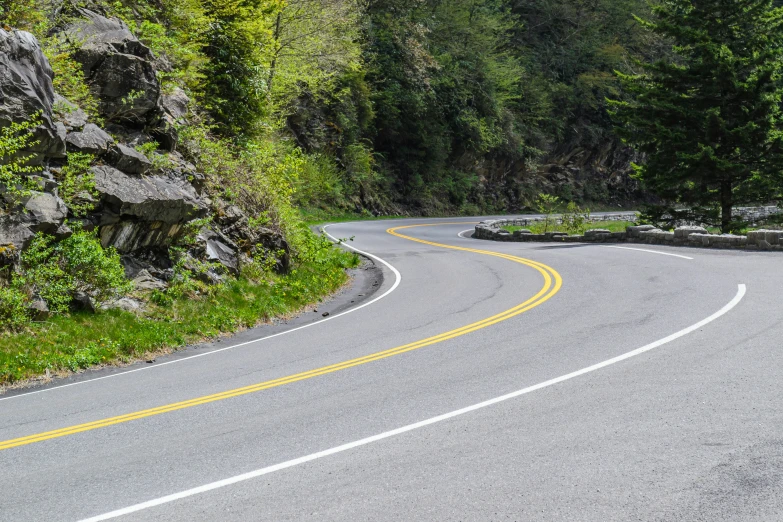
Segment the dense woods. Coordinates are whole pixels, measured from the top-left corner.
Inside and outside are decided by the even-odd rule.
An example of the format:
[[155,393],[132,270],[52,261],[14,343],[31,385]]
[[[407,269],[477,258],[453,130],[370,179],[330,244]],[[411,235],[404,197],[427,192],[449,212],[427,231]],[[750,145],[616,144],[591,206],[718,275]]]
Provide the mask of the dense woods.
[[[775,203],[783,199],[781,12],[765,0],[303,0],[0,0],[0,329],[25,331],[33,319],[108,306],[132,312],[130,333],[144,320],[176,322],[195,298],[205,310],[196,332],[168,332],[175,340],[151,337],[147,347],[168,346],[242,326],[317,299],[345,282],[344,268],[359,261],[332,248],[307,227],[313,221],[386,215],[467,215],[566,210],[574,215],[607,208],[645,209],[642,219],[665,227],[684,221],[735,232],[748,226],[733,210],[736,206]],[[239,325],[216,312],[222,300],[237,298],[248,314]],[[75,352],[104,353],[81,340],[60,352],[57,365],[70,367]],[[108,357],[135,350],[137,334],[126,337]],[[0,354],[0,372],[10,372],[18,355]],[[93,332],[106,330],[98,318]]]
[[[303,154],[305,160],[296,177],[296,202],[302,206],[356,211],[434,213],[519,210],[529,206],[540,191],[556,191],[563,199],[629,205],[641,196],[637,186],[628,179],[630,154],[619,146],[606,110],[606,98],[620,95],[615,70],[631,72],[633,60],[659,56],[666,47],[631,16],[650,14],[644,0],[548,1],[451,0],[447,1],[379,0],[367,2],[352,0],[155,0],[96,1],[2,0],[4,23],[45,37],[74,7],[83,6],[123,19],[170,69],[163,73],[164,86],[179,86],[200,102],[191,117],[237,146],[273,142],[277,154]],[[575,152],[585,157],[587,179],[567,168],[547,177],[542,166],[565,163]]]

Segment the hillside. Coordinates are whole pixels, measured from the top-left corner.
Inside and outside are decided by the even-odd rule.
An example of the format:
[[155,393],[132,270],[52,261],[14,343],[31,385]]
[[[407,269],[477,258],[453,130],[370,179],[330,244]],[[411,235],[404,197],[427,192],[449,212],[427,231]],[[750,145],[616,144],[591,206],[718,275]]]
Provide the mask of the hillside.
[[[685,46],[672,45],[703,15],[688,18],[694,3],[672,8],[670,26],[645,21],[668,13],[641,0],[458,0],[440,1],[373,0],[0,0],[0,305],[0,330],[54,336],[41,325],[53,318],[69,329],[68,314],[120,309],[127,321],[181,322],[192,300],[204,304],[200,316],[215,318],[185,334],[177,330],[150,339],[146,349],[172,346],[244,327],[320,299],[346,282],[345,268],[358,263],[309,231],[308,222],[345,216],[482,214],[525,211],[557,203],[576,211],[664,202],[655,219],[680,219],[673,204],[694,204],[680,220],[719,224],[726,233],[748,225],[730,214],[734,205],[776,202],[781,191],[779,158],[780,42],[771,30],[781,17],[762,2],[750,2],[728,25],[753,36],[753,48],[724,31],[722,19],[704,21],[699,38]],[[91,365],[104,338],[54,340],[58,368]],[[8,352],[0,362],[6,381],[37,372],[16,363],[28,353]],[[240,322],[214,312],[222,298],[235,299],[249,311]],[[127,355],[136,349],[128,336],[112,345],[108,358]],[[106,327],[105,313],[90,318],[96,333]],[[256,308],[259,291],[270,301]],[[721,139],[706,146],[720,127]]]
[[[79,17],[78,6],[123,22],[151,52],[164,92],[177,92],[193,101],[183,120],[242,148],[260,148],[277,160],[287,157],[291,168],[286,176],[297,190],[293,197],[297,207],[380,213],[436,213],[514,211],[530,206],[539,192],[554,192],[565,199],[601,205],[629,205],[644,197],[627,175],[633,155],[613,137],[604,98],[619,95],[614,69],[627,70],[633,57],[656,55],[658,49],[631,16],[648,12],[644,0],[497,2],[493,0],[457,0],[444,3],[386,0],[363,3],[352,0],[234,1],[230,2],[153,0],[99,1],[52,3],[47,0],[4,0],[5,24],[38,35],[53,61],[57,85],[71,101],[92,106],[91,95],[79,79],[79,67],[72,62],[77,41],[57,39],[60,29]],[[86,71],[85,84],[94,81]]]

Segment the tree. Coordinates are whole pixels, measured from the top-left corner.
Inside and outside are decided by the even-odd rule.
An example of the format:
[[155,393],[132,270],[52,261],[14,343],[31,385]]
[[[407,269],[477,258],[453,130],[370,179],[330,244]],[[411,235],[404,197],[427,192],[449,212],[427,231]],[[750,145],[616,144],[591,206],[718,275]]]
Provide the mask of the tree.
[[[612,114],[618,135],[646,156],[645,164],[635,166],[637,178],[665,201],[668,214],[710,224],[720,224],[723,233],[740,228],[743,224],[733,219],[732,210],[735,205],[772,199],[783,184],[783,136],[781,124],[781,101],[783,97],[781,28],[783,17],[781,10],[772,8],[770,0],[666,0],[653,8],[655,21],[636,20],[657,35],[673,43],[671,59],[639,64],[642,70],[639,74],[617,74],[630,101],[614,100]],[[671,208],[678,205],[691,207],[686,213]]]
[[211,21],[207,36],[207,44],[204,50],[210,61],[204,67],[206,82],[202,95],[204,103],[210,110],[222,134],[230,136],[251,136],[256,133],[259,122],[265,111],[265,86],[261,73],[263,65],[263,56],[260,49],[271,38],[266,22],[280,2],[276,0],[204,0],[204,13]]

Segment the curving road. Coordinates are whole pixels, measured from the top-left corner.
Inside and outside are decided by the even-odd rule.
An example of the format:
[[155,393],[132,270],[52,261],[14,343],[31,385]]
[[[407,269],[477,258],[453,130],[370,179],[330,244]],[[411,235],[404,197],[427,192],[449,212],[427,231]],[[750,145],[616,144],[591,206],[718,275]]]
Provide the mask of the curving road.
[[466,237],[474,219],[416,220],[333,224],[326,232],[338,238],[356,237],[349,246],[376,256],[376,269],[359,271],[354,287],[318,309],[330,316],[311,313],[285,324],[248,331],[227,342],[185,350],[151,364],[88,373],[44,388],[0,397],[0,521],[123,520],[133,521],[360,520],[783,521],[783,258],[779,254],[668,248],[624,249],[603,246],[485,242]]

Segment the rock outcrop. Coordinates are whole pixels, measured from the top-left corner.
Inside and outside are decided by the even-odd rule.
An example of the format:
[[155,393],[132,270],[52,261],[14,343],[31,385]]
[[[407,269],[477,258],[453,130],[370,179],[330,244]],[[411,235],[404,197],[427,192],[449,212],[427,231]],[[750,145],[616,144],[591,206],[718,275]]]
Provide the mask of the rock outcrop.
[[59,130],[52,117],[52,108],[55,98],[52,82],[53,72],[36,39],[32,34],[22,31],[6,31],[0,28],[0,128],[16,123],[30,120],[37,113],[43,123],[35,130],[35,138],[39,142],[27,151],[23,151],[23,155],[33,154],[32,163],[41,165],[46,157],[59,159],[65,155],[64,127]]
[[[53,91],[53,72],[33,35],[20,31],[0,31],[0,127],[28,120],[38,112],[43,124],[35,131],[40,144],[31,152],[40,171],[28,176],[40,188],[18,203],[9,202],[5,211],[0,206],[0,266],[18,264],[19,254],[39,231],[63,238],[71,234],[69,219],[89,229],[97,229],[103,247],[116,247],[128,275],[140,289],[161,289],[175,276],[168,248],[181,240],[185,231],[195,229],[196,239],[186,242],[186,264],[199,269],[205,282],[218,282],[227,274],[238,274],[242,263],[267,251],[273,255],[280,270],[288,269],[289,249],[281,234],[262,227],[254,227],[240,208],[211,200],[201,192],[203,176],[173,148],[176,142],[175,124],[187,116],[189,99],[181,89],[162,96],[152,52],[134,36],[124,23],[85,9],[78,9],[79,19],[60,29],[59,38],[67,38],[78,47],[75,54],[99,103],[100,116],[108,123],[101,129],[77,106]],[[67,152],[90,153],[96,160],[90,170],[96,190],[68,196],[76,203],[90,202],[93,208],[85,215],[76,216],[59,194]],[[157,141],[163,148],[166,161],[153,161],[135,147]],[[214,218],[207,226],[195,220],[212,214]],[[116,302],[116,307],[133,308],[134,303]],[[89,309],[90,302],[87,295],[81,304]]]
[[151,123],[160,116],[159,109],[161,89],[152,63],[154,59],[152,52],[134,36],[126,24],[120,20],[107,18],[87,9],[81,9],[77,11],[82,18],[65,27],[63,34],[70,42],[80,44],[74,58],[82,65],[84,74],[100,104],[100,111],[110,120],[141,126]]

